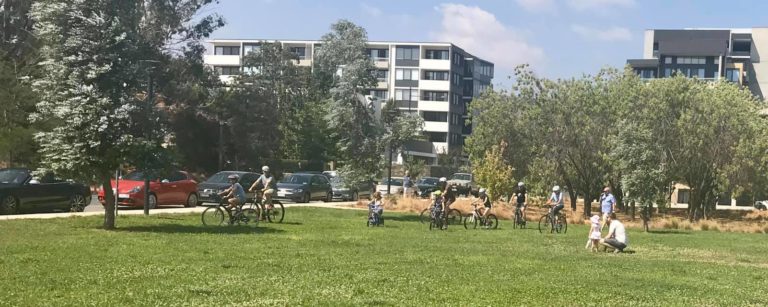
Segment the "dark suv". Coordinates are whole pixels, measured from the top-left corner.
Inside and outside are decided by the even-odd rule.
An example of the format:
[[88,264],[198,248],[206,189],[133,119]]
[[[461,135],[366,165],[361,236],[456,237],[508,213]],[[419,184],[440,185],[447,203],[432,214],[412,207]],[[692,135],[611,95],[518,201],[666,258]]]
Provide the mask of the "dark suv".
[[321,200],[327,202],[331,202],[333,198],[333,194],[331,184],[327,176],[322,174],[304,173],[296,173],[285,176],[277,185],[275,199],[285,199],[293,201],[306,203],[312,200]]

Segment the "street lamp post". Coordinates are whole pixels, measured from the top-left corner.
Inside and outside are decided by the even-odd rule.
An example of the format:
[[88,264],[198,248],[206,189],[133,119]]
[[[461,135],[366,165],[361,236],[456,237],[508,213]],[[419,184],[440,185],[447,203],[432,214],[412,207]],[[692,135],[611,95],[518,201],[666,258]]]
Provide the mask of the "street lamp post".
[[[147,73],[148,79],[148,86],[146,100],[147,100],[147,104],[145,112],[145,134],[146,142],[149,143],[152,137],[150,128],[151,122],[150,118],[154,100],[154,88],[153,83],[152,70],[159,61],[153,60],[140,60],[139,63],[148,63]],[[145,153],[144,186],[144,215],[149,215],[150,185],[150,177],[151,173],[149,169],[150,159],[149,153]]]

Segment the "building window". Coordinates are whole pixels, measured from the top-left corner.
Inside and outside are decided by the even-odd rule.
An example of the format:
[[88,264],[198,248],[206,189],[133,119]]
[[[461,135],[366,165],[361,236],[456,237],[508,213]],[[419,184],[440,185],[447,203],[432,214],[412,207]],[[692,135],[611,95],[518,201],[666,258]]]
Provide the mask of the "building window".
[[425,132],[425,134],[430,142],[446,142],[447,138],[447,133],[445,132]]
[[448,93],[446,92],[430,91],[424,91],[422,96],[422,100],[429,101],[448,101]]
[[260,45],[258,44],[244,44],[243,47],[243,54],[246,55],[247,55],[252,52],[256,52],[260,50]]
[[689,204],[690,190],[686,189],[679,189],[678,192],[677,199],[677,203],[680,204]]
[[740,81],[740,71],[737,69],[726,69],[726,79],[729,81],[737,83]]
[[455,94],[455,92],[452,96],[453,98],[451,102],[452,105],[459,105],[461,100],[461,96],[459,94]]
[[672,57],[666,56],[668,57],[664,57],[664,60],[665,64],[672,64]]
[[672,69],[670,68],[665,68],[664,71],[664,77],[671,77],[672,75]]
[[371,90],[369,95],[379,100],[384,100],[388,99],[388,91],[386,90]]
[[718,56],[716,57],[714,57],[714,63],[715,65],[719,65],[720,63],[720,57]]
[[750,52],[751,50],[751,41],[747,40],[733,40],[732,52]]
[[641,78],[649,79],[650,78],[654,78],[655,76],[655,70],[649,69],[643,69],[639,71],[639,74]]
[[386,82],[388,79],[388,70],[378,70],[378,69],[373,71],[374,76],[376,77],[379,82]]
[[457,86],[460,86],[461,84],[461,76],[459,74],[455,73],[454,72],[452,83]]
[[459,66],[463,65],[464,61],[464,57],[460,54],[455,52],[453,54],[453,64]]
[[441,80],[445,81],[449,80],[449,72],[447,71],[424,71],[424,80]]
[[424,121],[439,122],[446,122],[448,121],[448,117],[447,112],[440,112],[424,111],[422,115],[424,120]]
[[451,117],[450,124],[453,125],[460,125],[461,123],[461,115],[456,113],[451,113]]
[[493,66],[487,63],[479,62],[478,61],[477,68],[475,71],[476,72],[486,76],[492,76],[493,74]]
[[427,49],[426,52],[425,58],[427,59],[444,60],[448,60],[449,58],[449,54],[448,50],[433,50]]
[[659,44],[658,42],[654,42],[653,45],[653,50],[654,52],[658,52],[659,50]]
[[240,67],[238,66],[214,66],[214,69],[218,75],[236,75],[240,74]]
[[395,92],[395,100],[400,101],[417,101],[418,97],[418,90],[414,90],[412,89],[408,90],[404,89],[396,89]]
[[677,64],[706,64],[706,57],[678,57],[677,60]]
[[396,50],[396,59],[411,60],[418,60],[419,58],[419,47],[397,47]]
[[418,69],[396,69],[396,80],[419,80],[419,76]]
[[387,60],[388,58],[388,49],[368,49],[368,54],[371,59],[375,61],[378,60]]
[[306,47],[290,47],[290,52],[297,56],[300,60],[302,60],[306,58]]
[[214,54],[217,55],[240,55],[240,47],[238,46],[215,46]]

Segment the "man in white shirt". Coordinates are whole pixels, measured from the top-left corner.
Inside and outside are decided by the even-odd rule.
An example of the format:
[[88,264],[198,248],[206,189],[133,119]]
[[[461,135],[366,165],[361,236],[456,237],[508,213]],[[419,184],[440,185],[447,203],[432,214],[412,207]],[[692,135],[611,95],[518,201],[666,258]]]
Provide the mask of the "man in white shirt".
[[609,231],[607,235],[600,243],[607,248],[613,249],[615,253],[623,252],[623,250],[627,247],[628,243],[628,239],[626,233],[625,227],[616,217],[616,213],[611,213],[608,217],[607,222],[610,226],[609,227]]

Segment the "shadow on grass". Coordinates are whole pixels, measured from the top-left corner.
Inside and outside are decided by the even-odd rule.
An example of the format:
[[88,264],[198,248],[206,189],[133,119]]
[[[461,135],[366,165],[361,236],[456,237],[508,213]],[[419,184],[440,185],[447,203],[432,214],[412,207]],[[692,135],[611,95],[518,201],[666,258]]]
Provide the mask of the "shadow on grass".
[[200,226],[188,225],[164,224],[163,225],[141,226],[132,226],[120,227],[115,231],[126,232],[162,233],[177,233],[200,234],[251,234],[282,233],[286,231],[282,230],[263,226],[256,227],[249,225],[234,225],[210,226],[198,225]]
[[659,230],[649,230],[648,233],[651,234],[682,234],[689,235],[692,233],[689,231],[685,231],[673,229],[663,229]]
[[420,219],[419,215],[415,214],[401,215],[386,215],[385,213],[385,219],[388,220],[403,222],[418,222],[421,220]]

